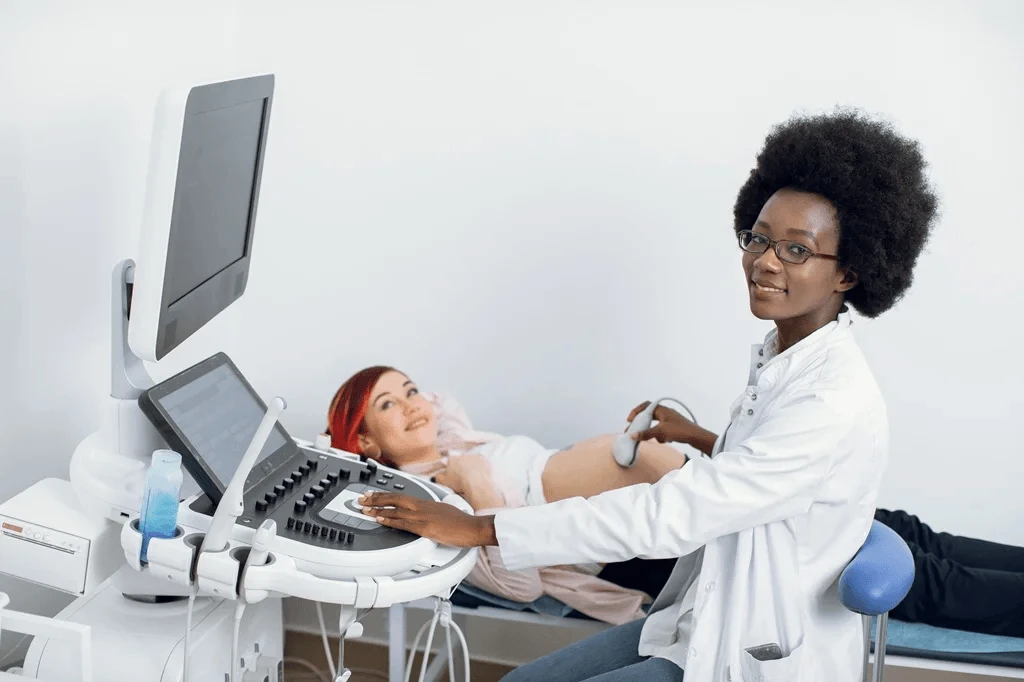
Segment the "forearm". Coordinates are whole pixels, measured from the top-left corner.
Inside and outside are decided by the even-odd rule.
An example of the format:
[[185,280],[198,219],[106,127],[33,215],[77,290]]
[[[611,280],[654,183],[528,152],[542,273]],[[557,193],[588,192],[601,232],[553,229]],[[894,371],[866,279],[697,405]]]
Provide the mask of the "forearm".
[[568,564],[617,562],[635,558],[679,558],[699,548],[702,543],[695,542],[674,530],[678,510],[672,504],[659,506],[654,491],[665,486],[671,477],[686,476],[688,465],[673,473],[657,486],[639,485],[607,492],[589,499],[571,498],[541,507],[536,506],[498,512],[493,519],[481,519],[473,538],[481,545],[498,542],[503,563],[510,570]]

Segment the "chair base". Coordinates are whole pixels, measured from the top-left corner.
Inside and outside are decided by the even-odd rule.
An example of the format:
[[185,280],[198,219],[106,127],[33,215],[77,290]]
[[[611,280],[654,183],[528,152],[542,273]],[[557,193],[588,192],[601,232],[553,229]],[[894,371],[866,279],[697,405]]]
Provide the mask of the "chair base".
[[870,664],[872,621],[872,616],[862,615],[864,635],[863,676],[863,682],[884,682],[884,663],[888,613],[877,615],[878,621],[873,672]]

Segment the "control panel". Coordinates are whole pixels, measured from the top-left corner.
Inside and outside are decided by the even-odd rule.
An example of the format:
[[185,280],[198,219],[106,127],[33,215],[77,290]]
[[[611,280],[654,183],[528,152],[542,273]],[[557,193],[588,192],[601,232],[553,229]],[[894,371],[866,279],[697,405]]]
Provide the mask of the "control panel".
[[[384,471],[373,460],[364,462],[300,448],[299,454],[275,469],[245,493],[245,512],[236,522],[255,529],[268,518],[277,522],[277,536],[324,548],[353,551],[369,551],[393,548],[415,541],[420,537],[408,532],[379,525],[373,518],[362,513],[357,499],[366,492],[397,492],[428,500],[435,499],[422,483],[399,472]],[[213,516],[212,504],[206,496],[201,496],[190,505],[193,511]]]

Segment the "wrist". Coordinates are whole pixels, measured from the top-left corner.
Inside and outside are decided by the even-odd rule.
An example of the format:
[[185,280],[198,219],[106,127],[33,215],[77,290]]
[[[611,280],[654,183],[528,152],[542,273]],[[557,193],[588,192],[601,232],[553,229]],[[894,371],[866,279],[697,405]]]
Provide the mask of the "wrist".
[[496,534],[496,530],[494,521],[495,515],[487,515],[485,516],[477,516],[473,517],[476,521],[476,546],[497,546],[498,542]]
[[695,427],[685,443],[705,454],[710,455],[714,448],[718,437],[715,433],[699,427]]

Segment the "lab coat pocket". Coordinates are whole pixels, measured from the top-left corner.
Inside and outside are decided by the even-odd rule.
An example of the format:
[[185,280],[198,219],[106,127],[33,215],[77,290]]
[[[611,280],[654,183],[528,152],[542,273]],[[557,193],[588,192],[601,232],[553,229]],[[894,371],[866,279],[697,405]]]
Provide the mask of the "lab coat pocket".
[[732,682],[793,682],[799,679],[802,644],[792,649],[789,655],[775,660],[758,660],[746,650],[741,651],[739,669],[735,669],[731,677]]

